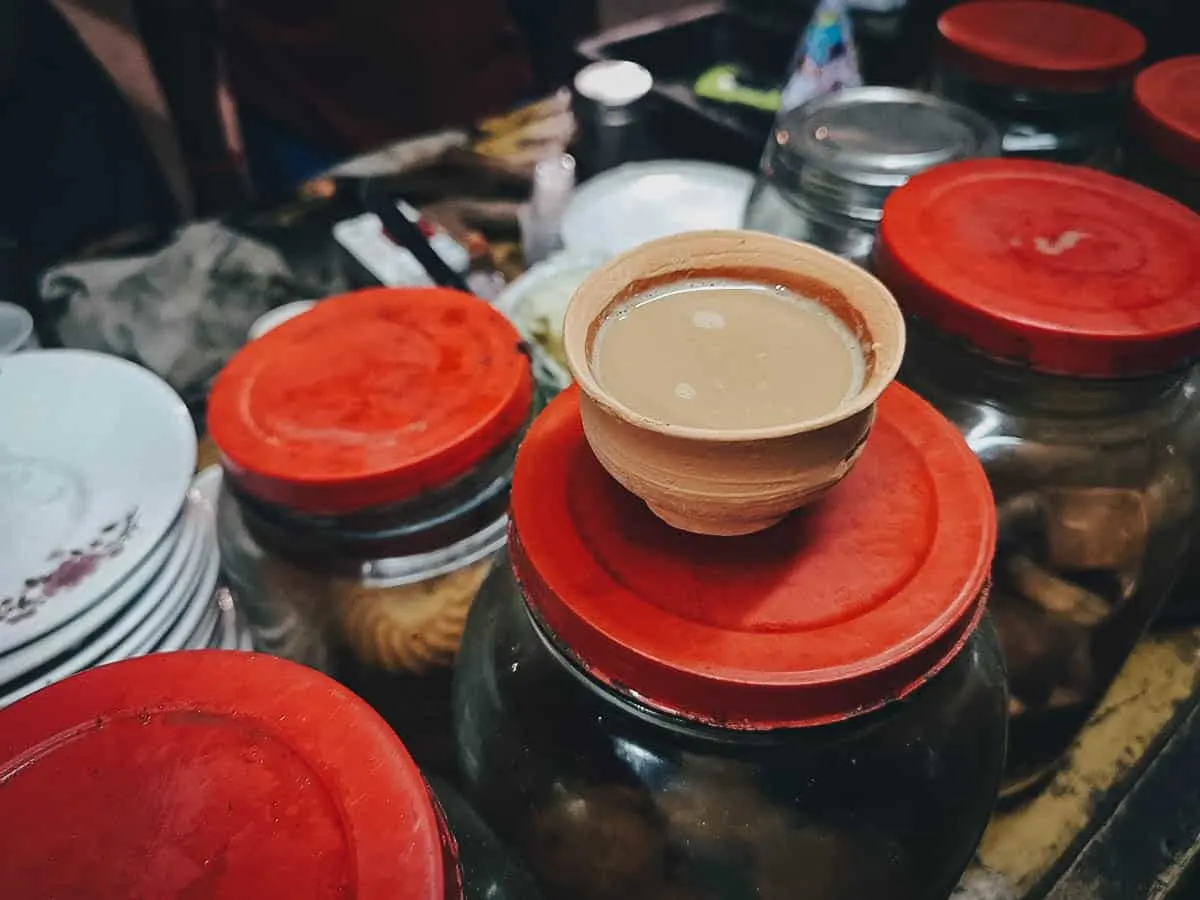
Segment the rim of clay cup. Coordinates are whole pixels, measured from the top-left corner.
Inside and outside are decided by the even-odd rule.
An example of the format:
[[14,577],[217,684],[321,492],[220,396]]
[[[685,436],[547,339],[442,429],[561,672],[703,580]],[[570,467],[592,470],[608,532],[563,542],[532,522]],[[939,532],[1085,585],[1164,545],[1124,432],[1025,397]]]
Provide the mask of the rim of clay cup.
[[[813,245],[759,232],[731,230],[684,233],[650,241],[619,255],[591,273],[573,294],[564,318],[563,343],[569,369],[580,389],[602,409],[636,427],[673,437],[714,442],[772,439],[820,430],[869,409],[898,374],[907,340],[903,315],[893,295],[881,281],[849,261]],[[874,365],[859,391],[825,416],[765,427],[732,429],[672,425],[641,414],[612,397],[600,385],[590,365],[591,346],[600,323],[613,306],[640,292],[634,286],[658,279],[659,284],[676,279],[739,277],[722,273],[750,267],[759,272],[778,272],[786,286],[789,276],[814,280],[837,290],[866,321],[874,351]],[[757,253],[767,257],[757,263],[748,258]],[[820,303],[822,298],[799,294]]]

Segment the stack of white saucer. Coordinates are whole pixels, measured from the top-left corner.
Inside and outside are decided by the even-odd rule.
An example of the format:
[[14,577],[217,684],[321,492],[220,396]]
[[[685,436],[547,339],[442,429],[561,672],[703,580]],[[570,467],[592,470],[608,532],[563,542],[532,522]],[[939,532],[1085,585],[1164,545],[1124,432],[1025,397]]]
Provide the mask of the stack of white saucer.
[[250,649],[249,637],[227,592],[217,587],[219,565],[214,516],[219,473],[215,468],[193,479],[197,440],[188,412],[173,390],[151,372],[115,357],[82,351],[35,350],[0,359],[0,707],[88,667],[153,652],[213,647]]

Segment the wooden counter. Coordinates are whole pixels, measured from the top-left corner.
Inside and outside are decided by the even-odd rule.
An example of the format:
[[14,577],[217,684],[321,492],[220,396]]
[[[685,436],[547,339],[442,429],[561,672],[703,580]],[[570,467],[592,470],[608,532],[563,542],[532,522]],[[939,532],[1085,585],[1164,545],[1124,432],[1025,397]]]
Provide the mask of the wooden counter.
[[1012,900],[1039,897],[1050,889],[1088,839],[1114,811],[1142,769],[1191,710],[1200,684],[1200,627],[1153,633],[1140,643],[1072,749],[1066,765],[1043,792],[1019,809],[995,814],[978,852],[976,866],[964,877],[958,900]]

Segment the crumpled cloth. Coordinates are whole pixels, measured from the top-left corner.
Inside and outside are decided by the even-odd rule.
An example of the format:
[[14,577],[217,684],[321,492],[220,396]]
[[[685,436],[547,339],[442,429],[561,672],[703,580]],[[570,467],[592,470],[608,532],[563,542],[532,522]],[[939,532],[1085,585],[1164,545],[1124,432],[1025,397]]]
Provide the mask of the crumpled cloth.
[[157,373],[188,401],[203,399],[214,375],[245,341],[251,323],[269,309],[289,301],[323,296],[296,281],[283,257],[274,248],[210,221],[185,226],[168,246],[153,255],[68,263],[46,271],[39,287],[43,303],[66,309],[56,328],[64,346],[108,352],[139,363]]

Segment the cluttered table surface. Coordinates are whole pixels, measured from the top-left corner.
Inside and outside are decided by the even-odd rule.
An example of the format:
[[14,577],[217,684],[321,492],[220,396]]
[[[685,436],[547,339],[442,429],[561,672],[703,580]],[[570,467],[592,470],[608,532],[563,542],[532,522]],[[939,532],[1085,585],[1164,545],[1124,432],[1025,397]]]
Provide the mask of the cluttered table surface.
[[[1127,898],[1162,895],[1182,873],[1194,835],[1187,832],[1200,820],[1186,813],[1173,820],[1174,811],[1154,820],[1129,822],[1135,815],[1121,806],[1140,779],[1175,783],[1192,767],[1197,727],[1192,715],[1200,690],[1200,627],[1165,626],[1153,632],[1141,642],[1069,754],[1067,762],[1042,792],[1021,807],[996,812],[957,896],[960,900],[1015,900],[1050,895],[1057,900]],[[549,126],[521,120],[510,134],[495,122],[481,141],[484,149],[509,146],[527,154],[531,141],[519,137],[525,127],[544,134]],[[520,271],[519,244],[501,240],[490,247],[499,268],[510,278]],[[1180,759],[1162,761],[1161,772],[1155,772],[1156,759],[1174,736],[1189,744],[1174,753]],[[208,440],[202,442],[200,466],[217,461],[215,449]],[[1104,842],[1104,866],[1097,866],[1087,853],[1097,854],[1088,841]],[[1115,839],[1104,832],[1114,823],[1125,827]]]
[[[381,254],[375,236],[346,227],[363,214],[363,184],[371,184],[418,207],[429,229],[442,229],[469,258],[468,284],[485,297],[525,271],[521,235],[531,227],[521,220],[535,162],[559,156],[572,137],[566,97],[558,96],[489,122],[470,133],[453,132],[395,146],[351,162],[305,185],[292,204],[232,221],[229,232],[200,234],[189,253],[233,257],[247,248],[229,234],[247,235],[271,251],[215,283],[229,289],[219,308],[205,314],[175,310],[188,324],[186,334],[172,333],[171,314],[156,313],[152,324],[123,329],[115,303],[109,320],[67,315],[59,331],[67,343],[89,345],[80,335],[102,332],[113,350],[154,362],[189,402],[203,433],[205,391],[221,357],[265,308],[377,283],[403,283],[410,271],[397,273],[385,245]],[[1200,691],[1200,627],[1163,625],[1141,641],[1049,784],[1028,802],[996,812],[956,896],[962,900],[1018,900],[1048,896],[1061,900],[1163,896],[1186,871],[1200,818],[1189,810],[1171,809],[1170,796],[1193,798],[1194,790],[1176,786],[1193,765],[1200,736],[1195,710]],[[52,304],[69,311],[80,296],[99,295],[126,272],[118,268],[66,269],[48,279]],[[242,279],[247,270],[273,286],[266,299],[239,309],[237,303],[255,289]],[[197,460],[198,471],[219,462],[213,441],[202,437]],[[114,333],[131,344],[111,346]],[[736,195],[741,183],[722,186]]]

